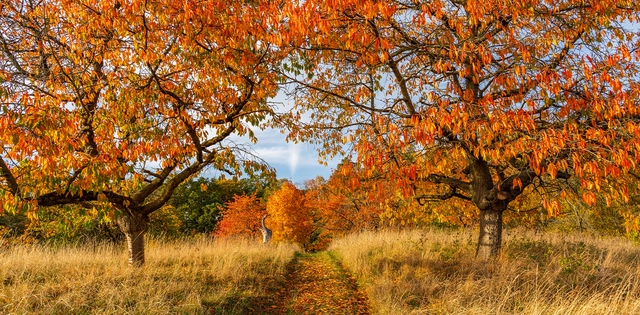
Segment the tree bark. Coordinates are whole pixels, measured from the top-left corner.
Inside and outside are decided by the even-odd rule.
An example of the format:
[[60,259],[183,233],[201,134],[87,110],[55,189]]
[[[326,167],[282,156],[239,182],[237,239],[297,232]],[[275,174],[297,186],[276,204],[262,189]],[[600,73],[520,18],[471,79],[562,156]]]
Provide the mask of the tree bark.
[[480,230],[476,254],[476,257],[483,260],[490,260],[497,257],[501,248],[502,236],[503,212],[506,208],[506,202],[501,202],[497,205],[485,210],[480,210]]
[[130,214],[126,213],[118,218],[118,224],[122,232],[125,234],[128,248],[129,260],[130,266],[139,267],[143,265],[145,261],[144,248],[144,235],[148,226],[148,220],[147,216],[139,214]]

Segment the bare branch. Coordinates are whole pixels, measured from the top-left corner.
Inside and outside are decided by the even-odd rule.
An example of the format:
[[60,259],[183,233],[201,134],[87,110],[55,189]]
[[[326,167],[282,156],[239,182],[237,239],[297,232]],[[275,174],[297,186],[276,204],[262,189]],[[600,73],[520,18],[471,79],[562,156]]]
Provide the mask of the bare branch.
[[425,205],[424,201],[428,202],[431,201],[442,201],[450,199],[455,197],[464,200],[471,201],[471,198],[458,192],[456,188],[451,188],[450,186],[450,190],[446,193],[438,195],[439,194],[428,195],[424,195],[416,196],[415,198],[417,202],[421,205]]
[[[76,194],[61,193],[53,192],[39,196],[40,197],[35,198],[39,206],[45,207],[68,204],[82,204],[87,202],[102,201],[103,196],[109,202],[120,207],[121,209],[135,207],[136,203],[132,198],[109,191],[104,191],[100,192],[83,190]],[[27,198],[24,200],[32,200],[31,198]]]
[[471,187],[471,183],[462,181],[457,179],[441,175],[433,174],[429,174],[425,179],[425,181],[438,184],[443,184],[447,185],[453,189],[458,189],[466,193],[470,193]]
[[14,176],[2,157],[0,157],[0,176],[4,177],[9,185],[9,188],[12,194],[16,196],[20,196],[21,192],[18,184],[15,177]]

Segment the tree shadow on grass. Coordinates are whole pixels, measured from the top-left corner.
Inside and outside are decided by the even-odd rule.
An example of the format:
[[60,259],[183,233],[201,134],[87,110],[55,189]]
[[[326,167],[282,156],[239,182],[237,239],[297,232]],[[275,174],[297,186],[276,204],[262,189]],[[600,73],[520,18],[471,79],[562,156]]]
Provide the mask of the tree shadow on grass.
[[285,276],[290,274],[296,263],[297,259],[295,258],[288,263],[285,269],[285,273],[269,279],[260,285],[260,290],[255,289],[256,285],[248,278],[245,286],[239,285],[245,289],[241,289],[223,299],[209,300],[203,300],[202,305],[205,310],[204,314],[246,315],[257,314],[272,315],[285,314],[288,300],[289,290],[285,287],[288,280]]
[[239,292],[221,301],[202,301],[202,305],[206,310],[205,314],[226,314],[230,315],[261,314],[282,314],[273,296],[250,294]]

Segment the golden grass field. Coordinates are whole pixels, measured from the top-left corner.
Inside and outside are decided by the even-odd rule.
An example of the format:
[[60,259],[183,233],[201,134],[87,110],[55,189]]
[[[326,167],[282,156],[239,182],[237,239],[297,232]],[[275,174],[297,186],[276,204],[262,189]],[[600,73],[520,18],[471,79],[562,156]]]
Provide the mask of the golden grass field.
[[330,247],[342,258],[369,296],[374,312],[378,314],[586,314],[640,314],[640,247],[622,238],[598,239],[585,235],[536,234],[519,231],[505,231],[502,256],[495,262],[489,264],[474,260],[476,231],[465,231],[456,233],[413,230],[409,231],[354,234],[336,241]]
[[[506,231],[502,256],[494,263],[484,263],[474,258],[476,232],[472,230],[459,232],[408,230],[357,233],[335,240],[329,249],[353,275],[367,296],[374,314],[640,314],[640,246],[621,238],[599,239],[585,235],[535,234],[518,231]],[[286,244],[263,246],[256,240],[231,239],[227,240],[194,239],[181,241],[149,241],[147,247],[147,264],[137,270],[128,266],[124,247],[108,245],[86,245],[56,248],[29,246],[0,249],[0,314],[262,314],[278,297],[271,292],[284,283],[288,265],[299,247]]]
[[290,245],[262,246],[258,241],[236,240],[214,241],[202,239],[198,240],[164,242],[151,240],[147,246],[147,261],[144,267],[135,269],[128,266],[124,247],[115,248],[108,245],[86,246],[63,249],[50,249],[39,246],[18,247],[0,252],[0,314],[244,314],[256,304],[265,303],[269,288],[283,281],[284,268],[298,248]]

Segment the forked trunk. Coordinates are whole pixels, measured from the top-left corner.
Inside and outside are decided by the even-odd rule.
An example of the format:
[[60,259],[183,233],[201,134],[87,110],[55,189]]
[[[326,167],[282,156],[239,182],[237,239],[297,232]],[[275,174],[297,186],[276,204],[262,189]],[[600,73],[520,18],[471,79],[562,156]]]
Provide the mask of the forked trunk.
[[147,220],[146,216],[135,214],[125,214],[118,218],[118,224],[123,233],[125,234],[128,248],[129,260],[129,264],[135,267],[139,267],[143,265],[145,261],[144,250],[144,235],[147,229]]
[[265,220],[268,215],[264,215],[262,218],[261,222],[262,226],[260,229],[263,235],[263,244],[268,244],[270,241],[272,237],[272,232],[265,224]]
[[489,209],[483,210],[480,211],[480,231],[476,253],[476,257],[483,260],[488,260],[496,258],[498,256],[501,246],[502,238],[502,234],[503,212],[506,208],[506,204],[504,205],[496,206]]

